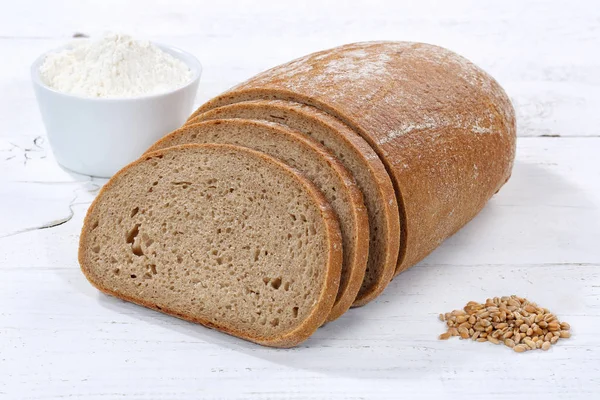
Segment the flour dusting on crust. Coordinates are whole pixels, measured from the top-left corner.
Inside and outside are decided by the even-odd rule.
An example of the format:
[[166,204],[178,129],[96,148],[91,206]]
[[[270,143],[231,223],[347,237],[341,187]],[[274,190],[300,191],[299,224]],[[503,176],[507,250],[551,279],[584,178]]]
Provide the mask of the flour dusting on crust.
[[440,242],[455,232],[479,212],[488,199],[506,182],[510,174],[515,153],[516,124],[514,110],[508,96],[492,77],[469,61],[447,49],[423,43],[399,42],[366,42],[351,44],[311,54],[265,72],[206,104],[199,112],[232,103],[258,99],[280,99],[314,106],[343,122],[366,140],[380,157],[394,183],[402,217],[401,253],[397,272],[417,262],[432,251]]

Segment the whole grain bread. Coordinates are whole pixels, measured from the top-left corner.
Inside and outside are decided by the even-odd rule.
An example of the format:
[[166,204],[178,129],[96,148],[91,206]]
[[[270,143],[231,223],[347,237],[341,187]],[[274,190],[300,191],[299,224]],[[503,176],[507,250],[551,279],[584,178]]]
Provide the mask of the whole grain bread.
[[[262,120],[280,123],[312,137],[328,148],[353,175],[363,195],[369,218],[370,239],[369,248],[369,258],[363,283],[353,305],[360,306],[377,297],[385,288],[394,275],[399,250],[400,234],[399,213],[393,186],[383,164],[377,155],[364,139],[335,118],[313,107],[287,101],[273,100],[271,101],[252,101],[236,103],[211,110],[192,119],[186,125],[214,119],[227,119],[236,118]],[[335,319],[340,315],[330,315],[330,319]]]
[[176,146],[150,153],[121,170],[105,185],[88,211],[80,240],[79,259],[83,271],[91,283],[105,293],[264,345],[280,347],[290,347],[302,342],[324,322],[334,303],[338,287],[342,258],[341,236],[336,216],[319,190],[299,172],[263,153],[238,146],[212,144]]
[[335,303],[329,316],[329,321],[341,315],[352,305],[363,282],[368,258],[369,246],[369,224],[367,212],[361,192],[352,176],[336,158],[322,145],[313,139],[283,125],[266,121],[255,121],[239,119],[213,120],[185,126],[155,143],[148,151],[153,151],[163,148],[188,143],[225,143],[249,147],[279,159],[304,173],[322,192],[331,205],[339,220],[342,237],[344,258],[339,289]]
[[243,101],[276,99],[293,101],[314,106],[339,119],[363,137],[382,159],[394,183],[401,216],[401,243],[397,274],[418,262],[475,216],[509,178],[515,156],[516,126],[514,110],[506,93],[491,76],[464,58],[444,48],[422,43],[400,42],[366,42],[351,44],[311,54],[261,73],[201,106],[191,118],[215,108]]

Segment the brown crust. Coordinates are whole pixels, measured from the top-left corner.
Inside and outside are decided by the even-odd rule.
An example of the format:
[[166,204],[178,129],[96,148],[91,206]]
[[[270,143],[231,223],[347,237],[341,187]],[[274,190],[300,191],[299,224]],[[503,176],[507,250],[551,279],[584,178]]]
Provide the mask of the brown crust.
[[505,92],[492,77],[459,55],[440,47],[422,43],[398,42],[367,42],[351,44],[311,54],[262,73],[201,106],[191,117],[224,105],[249,100],[281,99],[312,105],[341,120],[362,136],[380,156],[393,180],[402,217],[401,247],[396,274],[417,263],[474,217],[510,177],[516,146],[516,124],[514,110]]
[[[300,172],[292,168],[280,161],[263,153],[240,146],[217,144],[188,144],[162,149],[146,155],[122,169],[103,187],[88,210],[81,233],[78,256],[82,271],[90,283],[102,292],[127,301],[215,329],[237,337],[267,346],[287,348],[295,346],[307,339],[320,326],[324,323],[334,303],[338,287],[342,261],[341,235],[337,218],[326,200],[316,186]],[[308,192],[320,209],[324,222],[328,240],[328,259],[325,280],[319,299],[316,303],[315,307],[303,323],[296,328],[278,337],[269,338],[249,336],[246,332],[226,328],[188,314],[182,314],[166,308],[159,309],[154,305],[141,299],[118,293],[95,282],[90,271],[91,266],[86,263],[86,246],[87,236],[90,231],[90,219],[96,205],[113,184],[132,167],[145,162],[153,157],[162,155],[168,152],[194,148],[222,148],[231,151],[243,151],[251,154],[277,166],[286,173],[294,177]]]
[[339,183],[345,188],[356,230],[350,234],[355,238],[355,247],[353,253],[348,253],[349,262],[343,267],[347,276],[346,282],[340,286],[336,301],[330,315],[331,320],[341,315],[352,306],[361,287],[365,274],[369,249],[369,226],[368,215],[364,203],[362,193],[358,187],[352,175],[329,150],[312,138],[299,132],[293,130],[283,125],[269,122],[240,119],[209,120],[196,124],[187,125],[166,136],[154,144],[148,151],[152,151],[173,145],[173,141],[177,136],[191,134],[206,133],[211,129],[219,129],[252,127],[271,131],[282,137],[286,137],[300,144],[308,152],[316,153],[318,157],[322,158],[338,179]]
[[[364,169],[368,171],[376,185],[381,201],[378,206],[382,209],[386,225],[378,233],[383,236],[384,250],[382,257],[382,269],[381,273],[371,286],[360,291],[353,303],[354,307],[365,305],[379,295],[393,278],[397,262],[400,243],[400,223],[398,207],[392,182],[382,162],[367,142],[337,119],[313,107],[294,102],[277,100],[259,100],[236,103],[210,110],[189,120],[184,126],[209,120],[229,118],[222,115],[235,115],[243,110],[259,110],[271,113],[278,111],[287,114],[291,113],[318,126],[322,129],[327,130],[346,143],[346,148],[351,149],[356,158],[361,159]],[[334,307],[328,318],[328,322],[334,320],[343,314],[342,309]],[[247,118],[245,115],[238,118]]]

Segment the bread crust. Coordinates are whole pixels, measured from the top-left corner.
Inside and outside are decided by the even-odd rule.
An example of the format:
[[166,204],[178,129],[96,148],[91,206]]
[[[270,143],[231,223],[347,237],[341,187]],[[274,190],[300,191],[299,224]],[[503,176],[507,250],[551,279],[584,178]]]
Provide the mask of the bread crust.
[[510,177],[516,149],[516,121],[513,107],[506,93],[491,76],[464,58],[444,48],[422,43],[400,42],[367,42],[351,44],[311,54],[266,71],[220,95],[200,107],[190,118],[215,108],[240,101],[275,99],[293,101],[314,106],[339,119],[363,137],[379,155],[393,180],[401,216],[401,243],[396,274],[419,262],[475,216]]
[[[342,260],[341,235],[337,218],[327,201],[315,185],[300,172],[278,160],[263,153],[240,146],[221,144],[187,144],[159,150],[146,154],[121,170],[102,188],[87,212],[81,234],[78,255],[79,263],[84,274],[90,283],[102,292],[115,297],[186,320],[204,325],[243,339],[267,346],[286,348],[295,346],[307,339],[320,326],[324,323],[334,303],[338,289]],[[219,148],[230,151],[246,152],[277,166],[281,171],[291,176],[302,185],[318,207],[324,222],[327,239],[327,247],[328,257],[326,271],[320,295],[313,309],[304,322],[294,329],[276,337],[263,337],[251,336],[246,332],[224,327],[189,314],[183,314],[164,307],[159,308],[142,298],[138,298],[122,293],[118,293],[100,284],[93,279],[93,275],[90,271],[92,267],[88,262],[86,254],[88,250],[87,237],[91,230],[91,221],[96,205],[111,188],[115,182],[130,169],[155,157],[163,155],[169,152],[197,148]]]
[[[255,110],[270,114],[278,111],[287,115],[291,114],[298,118],[309,121],[323,130],[329,131],[345,144],[346,148],[351,150],[355,157],[362,161],[362,167],[369,173],[377,188],[380,200],[377,206],[382,210],[386,226],[380,227],[370,226],[370,229],[379,229],[377,234],[382,235],[384,246],[380,273],[376,280],[367,288],[362,288],[353,303],[354,307],[361,306],[376,298],[385,288],[394,276],[400,244],[400,220],[397,202],[392,182],[381,160],[367,142],[344,124],[335,118],[321,111],[314,107],[293,102],[278,100],[259,100],[236,103],[216,108],[196,116],[188,121],[184,126],[209,120],[229,118],[233,115],[241,115],[234,118],[250,118],[241,114],[245,111]],[[335,306],[329,316],[328,321],[332,321],[342,315],[343,309]],[[272,117],[272,121],[279,120]]]
[[[301,145],[308,152],[313,152],[327,163],[330,170],[335,174],[340,185],[348,197],[355,227],[354,232],[349,232],[354,239],[355,246],[353,252],[349,254],[349,262],[342,267],[347,275],[346,283],[340,286],[336,301],[330,313],[329,320],[333,320],[344,313],[352,306],[361,287],[365,274],[368,259],[369,245],[369,223],[368,216],[362,193],[357,185],[353,176],[329,150],[312,138],[299,132],[293,130],[283,125],[269,122],[240,119],[217,119],[194,124],[186,125],[164,137],[153,145],[147,152],[151,152],[164,147],[169,147],[178,142],[176,137],[181,137],[210,132],[211,129],[241,129],[249,127],[271,131],[282,137],[286,137]],[[248,147],[252,148],[252,143],[248,143]]]

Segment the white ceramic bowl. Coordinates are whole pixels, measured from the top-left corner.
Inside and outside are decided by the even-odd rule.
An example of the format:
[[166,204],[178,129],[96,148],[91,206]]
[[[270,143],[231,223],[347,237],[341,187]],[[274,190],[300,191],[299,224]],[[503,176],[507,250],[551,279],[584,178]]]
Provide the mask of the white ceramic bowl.
[[192,111],[202,69],[198,60],[192,55],[176,48],[155,43],[159,48],[186,63],[193,73],[193,79],[184,86],[169,92],[159,94],[129,98],[88,98],[59,92],[49,87],[42,82],[39,75],[39,68],[47,54],[61,50],[56,50],[43,54],[31,66],[31,75],[36,96],[51,147],[58,163],[67,169],[82,174],[100,177],[110,177],[127,164],[135,160],[157,140],[182,125]]

